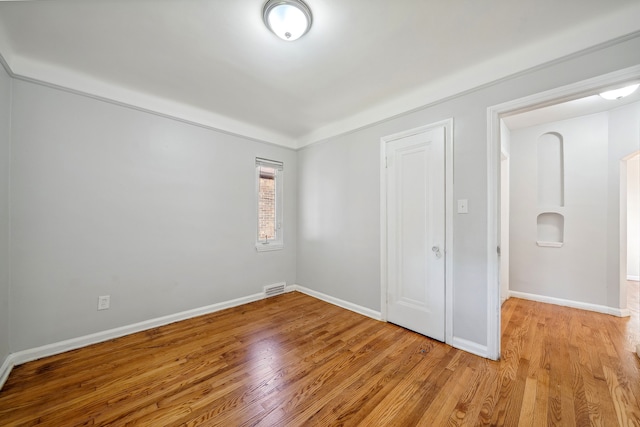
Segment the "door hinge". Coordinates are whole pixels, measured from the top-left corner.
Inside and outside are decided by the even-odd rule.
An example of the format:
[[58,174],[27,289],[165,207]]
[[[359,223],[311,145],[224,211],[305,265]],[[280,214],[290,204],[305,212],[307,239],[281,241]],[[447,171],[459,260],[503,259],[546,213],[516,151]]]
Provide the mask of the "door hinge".
[[501,247],[499,246],[497,246],[497,253],[499,257],[501,254]]
[[385,156],[385,168],[388,168],[388,158],[389,157]]

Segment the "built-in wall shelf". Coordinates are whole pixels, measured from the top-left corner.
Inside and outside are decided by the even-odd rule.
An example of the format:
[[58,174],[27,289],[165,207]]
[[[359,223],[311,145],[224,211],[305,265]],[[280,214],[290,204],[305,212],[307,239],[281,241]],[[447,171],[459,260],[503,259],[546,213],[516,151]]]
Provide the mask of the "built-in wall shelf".
[[564,217],[562,214],[555,212],[543,212],[537,216],[537,242],[538,246],[547,247],[562,247],[564,240]]
[[563,246],[563,243],[561,242],[553,242],[537,241],[536,244],[540,247],[544,247],[559,248]]

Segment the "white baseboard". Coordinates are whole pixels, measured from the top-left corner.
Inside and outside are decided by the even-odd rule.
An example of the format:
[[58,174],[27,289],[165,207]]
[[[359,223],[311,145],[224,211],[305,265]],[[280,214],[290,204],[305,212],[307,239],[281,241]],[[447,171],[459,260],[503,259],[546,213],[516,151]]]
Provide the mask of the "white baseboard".
[[627,280],[632,281],[640,281],[640,276],[631,275],[627,275]]
[[514,297],[524,299],[540,302],[563,306],[585,310],[607,314],[619,317],[628,317],[630,314],[629,310],[594,304],[546,296],[521,292],[515,291],[510,291],[509,293],[510,297]]
[[[84,336],[10,354],[0,368],[0,390],[4,384],[14,366],[79,348],[176,322],[207,314],[259,300],[265,298],[264,292],[199,308],[178,313]],[[289,285],[285,287],[285,292],[297,291],[340,307],[380,321],[382,317],[380,312],[343,300],[325,294],[299,285]],[[454,337],[450,345],[461,350],[483,357],[487,358],[488,352],[487,347],[465,339]],[[511,296],[518,296],[512,292]]]
[[456,348],[476,355],[485,358],[490,359],[487,346],[476,343],[459,337],[454,336],[450,345]]
[[[179,321],[188,319],[256,301],[265,298],[264,292],[244,297],[182,312],[96,333],[9,354],[0,368],[0,390],[6,381],[13,367],[25,363],[45,357],[51,356],[90,345],[106,341]],[[377,320],[381,320],[381,313],[325,294],[297,285],[289,285],[285,287],[285,292],[298,291],[324,301]]]
[[[377,320],[382,320],[381,313],[331,296],[321,293],[299,285],[292,285],[287,287],[287,291],[297,291],[338,306],[345,309],[358,313]],[[482,345],[465,339],[454,336],[451,343],[446,343],[453,347],[476,355],[485,358],[489,358],[488,353],[488,349],[486,345]]]
[[0,369],[0,390],[8,377],[12,368],[17,365],[94,344],[176,322],[215,312],[256,301],[265,298],[264,292],[256,294],[177,313],[129,325],[46,345],[13,353],[8,356]]
[[343,308],[377,320],[383,320],[380,312],[346,301],[321,293],[299,285],[292,285],[287,287],[287,290],[295,290],[321,300]]
[[11,371],[15,365],[13,355],[9,354],[6,358],[3,363],[0,367],[0,391],[8,378],[10,374]]

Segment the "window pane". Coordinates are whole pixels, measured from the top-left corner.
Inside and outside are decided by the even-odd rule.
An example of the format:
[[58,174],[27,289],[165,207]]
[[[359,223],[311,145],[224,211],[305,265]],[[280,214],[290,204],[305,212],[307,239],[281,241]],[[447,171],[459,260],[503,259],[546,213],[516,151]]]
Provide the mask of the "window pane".
[[260,158],[256,158],[256,163],[257,217],[256,250],[259,252],[265,251],[280,250],[284,248],[283,240],[282,213],[283,203],[283,196],[282,191],[284,166],[282,162]]
[[276,170],[272,168],[261,166],[259,170],[260,174],[259,183],[259,240],[263,241],[274,240],[276,236]]

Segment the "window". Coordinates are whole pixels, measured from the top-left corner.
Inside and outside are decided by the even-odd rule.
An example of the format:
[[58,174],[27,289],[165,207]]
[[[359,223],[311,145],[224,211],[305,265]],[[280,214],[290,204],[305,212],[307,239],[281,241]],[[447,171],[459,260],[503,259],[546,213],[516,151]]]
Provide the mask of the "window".
[[283,249],[283,243],[282,209],[283,163],[260,158],[256,158],[256,177],[257,199],[257,225],[256,248],[259,251],[265,251]]

